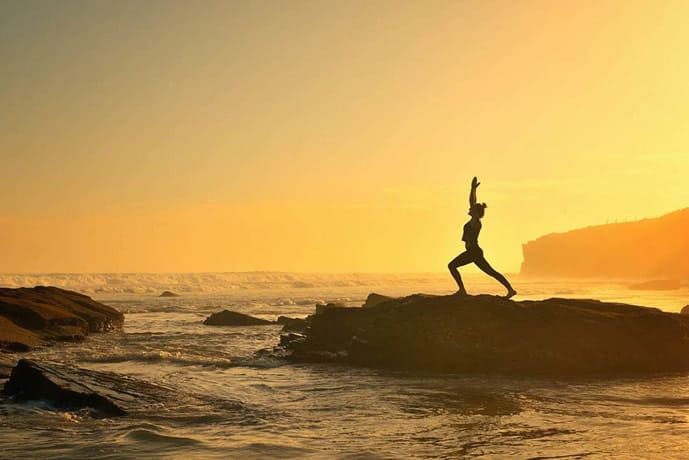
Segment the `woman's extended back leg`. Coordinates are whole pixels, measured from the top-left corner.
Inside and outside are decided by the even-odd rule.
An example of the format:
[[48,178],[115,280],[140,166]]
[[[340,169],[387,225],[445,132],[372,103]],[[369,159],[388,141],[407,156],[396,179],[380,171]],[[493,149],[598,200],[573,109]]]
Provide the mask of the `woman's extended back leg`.
[[500,273],[495,270],[482,255],[476,258],[475,263],[480,269],[490,276],[494,278],[502,284],[508,291],[507,296],[511,297],[516,294],[516,292],[511,285],[507,279]]

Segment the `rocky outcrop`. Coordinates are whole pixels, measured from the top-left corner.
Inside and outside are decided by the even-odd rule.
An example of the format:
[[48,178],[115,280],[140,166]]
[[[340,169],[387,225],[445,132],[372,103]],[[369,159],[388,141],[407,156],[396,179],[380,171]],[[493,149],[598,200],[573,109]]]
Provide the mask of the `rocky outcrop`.
[[361,307],[366,308],[374,307],[382,303],[395,299],[395,298],[375,293],[370,293],[367,297],[364,304]]
[[287,316],[278,316],[276,323],[284,326],[283,327],[282,331],[288,332],[302,332],[308,327],[309,323],[306,319],[286,317]]
[[68,341],[83,340],[88,333],[121,330],[124,320],[123,314],[113,308],[93,300],[89,297],[75,292],[52,287],[38,286],[34,288],[22,288],[16,289],[0,288],[0,348],[13,351],[23,351],[55,341]]
[[4,385],[4,394],[19,400],[42,400],[50,402],[58,408],[70,410],[88,407],[97,411],[97,415],[106,416],[116,416],[138,413],[144,408],[148,410],[157,405],[162,406],[165,401],[173,399],[171,390],[132,378],[109,372],[100,372],[54,363],[38,363],[33,361],[21,359],[12,371],[10,378]]
[[345,304],[338,302],[330,302],[326,304],[317,304],[316,307],[316,314],[320,314],[330,309],[343,308],[348,308]]
[[224,310],[220,312],[211,314],[204,322],[203,325],[218,326],[244,326],[267,325],[275,324],[274,322],[254,317],[244,314],[228,310]]
[[689,370],[689,316],[663,312],[658,309],[592,300],[558,299],[517,302],[494,296],[442,296],[414,295],[408,297],[388,300],[368,308],[331,308],[308,318],[310,325],[303,334],[283,335],[281,343],[295,361],[336,361],[363,365],[452,372],[506,373],[572,375],[605,373],[609,374]]
[[683,307],[680,313],[680,314],[685,315],[689,315],[689,305],[687,305]]
[[276,321],[270,321],[254,317],[244,314],[228,310],[224,310],[220,312],[211,314],[204,322],[205,325],[216,326],[251,326],[274,325],[283,325],[282,331],[287,332],[300,332],[306,329],[309,323],[308,319],[294,318],[283,316],[279,316]]
[[45,345],[47,342],[38,332],[29,330],[21,327],[4,317],[0,316],[0,349],[12,352],[25,352],[31,349]]
[[660,217],[632,222],[616,223],[596,226],[543,236],[523,245],[523,263],[521,269],[521,274],[543,277],[625,278],[648,279],[689,279],[689,236],[689,207]]
[[159,297],[180,297],[178,296],[180,295],[170,291],[165,291],[161,293]]

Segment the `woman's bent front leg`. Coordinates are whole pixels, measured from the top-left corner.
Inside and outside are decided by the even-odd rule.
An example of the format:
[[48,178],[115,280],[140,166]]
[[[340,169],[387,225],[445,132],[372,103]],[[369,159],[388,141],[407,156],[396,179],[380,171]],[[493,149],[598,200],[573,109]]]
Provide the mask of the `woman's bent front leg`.
[[470,253],[466,251],[456,257],[448,264],[448,268],[451,274],[458,286],[457,294],[466,295],[467,293],[460,275],[458,269],[458,267],[474,262],[472,255],[468,254]]

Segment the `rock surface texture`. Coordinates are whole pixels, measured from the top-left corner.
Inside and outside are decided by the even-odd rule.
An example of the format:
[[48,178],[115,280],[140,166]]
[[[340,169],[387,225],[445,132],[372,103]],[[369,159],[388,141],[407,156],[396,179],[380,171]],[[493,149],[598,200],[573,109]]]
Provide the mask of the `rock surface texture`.
[[568,375],[642,373],[689,370],[689,316],[663,312],[658,309],[592,300],[554,298],[540,301],[514,301],[494,296],[433,296],[418,294],[403,298],[383,300],[378,296],[374,305],[363,308],[330,308],[308,318],[309,325],[303,334],[287,334],[282,336],[281,345],[290,352],[293,361],[334,361],[363,365],[449,372]]
[[11,373],[12,368],[16,365],[16,360],[12,356],[4,354],[0,354],[0,379],[4,379],[9,377]]
[[172,390],[114,373],[93,371],[54,363],[39,363],[22,358],[12,371],[10,378],[4,385],[4,393],[19,400],[45,400],[62,409],[78,409],[87,407],[94,409],[102,416],[116,416],[130,414],[159,405],[164,409],[164,402],[171,399]]
[[124,320],[123,314],[113,308],[93,300],[89,297],[75,292],[53,287],[38,286],[34,288],[20,288],[16,289],[0,288],[0,349],[12,351],[24,351],[54,341],[69,341],[82,340],[88,333],[121,330]]

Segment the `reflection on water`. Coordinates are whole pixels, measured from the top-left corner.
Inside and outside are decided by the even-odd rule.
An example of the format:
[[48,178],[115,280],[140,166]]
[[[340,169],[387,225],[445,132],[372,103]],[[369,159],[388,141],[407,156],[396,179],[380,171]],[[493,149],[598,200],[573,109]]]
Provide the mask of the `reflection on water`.
[[[395,295],[412,291],[406,286],[355,286],[199,295],[167,299],[128,295],[104,300],[126,312],[126,333],[92,336],[86,343],[62,345],[32,353],[34,357],[70,361],[89,368],[124,373],[174,388],[181,396],[159,408],[145,408],[135,416],[102,419],[91,417],[88,411],[60,412],[42,402],[0,405],[0,458],[169,458],[189,456],[200,458],[390,458],[411,457],[520,458],[653,457],[680,458],[687,453],[689,390],[687,375],[666,375],[641,378],[559,380],[468,375],[423,374],[332,365],[292,365],[275,358],[257,357],[253,353],[278,343],[278,326],[226,328],[208,327],[200,324],[208,313],[225,307],[267,318],[283,314],[300,317],[313,312],[313,304],[303,300],[320,298],[360,304],[367,292],[376,290]],[[614,284],[579,285],[523,282],[519,291],[532,298],[560,295],[595,297],[650,305],[676,311],[688,301],[687,291],[648,293],[630,292]],[[413,291],[440,292],[451,286],[433,280],[421,282]],[[489,291],[496,286],[476,280],[474,288]]]

